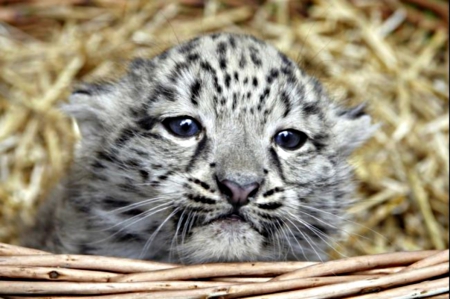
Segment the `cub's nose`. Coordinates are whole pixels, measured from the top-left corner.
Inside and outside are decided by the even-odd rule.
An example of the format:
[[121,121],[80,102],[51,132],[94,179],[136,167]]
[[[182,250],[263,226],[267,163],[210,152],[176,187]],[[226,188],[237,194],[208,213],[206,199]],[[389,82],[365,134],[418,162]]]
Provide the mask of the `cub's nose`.
[[260,185],[256,182],[252,183],[242,186],[235,182],[228,180],[221,180],[223,181],[218,181],[218,185],[221,192],[227,198],[228,202],[236,208],[238,208],[244,205],[248,204],[249,198],[255,195],[258,190]]

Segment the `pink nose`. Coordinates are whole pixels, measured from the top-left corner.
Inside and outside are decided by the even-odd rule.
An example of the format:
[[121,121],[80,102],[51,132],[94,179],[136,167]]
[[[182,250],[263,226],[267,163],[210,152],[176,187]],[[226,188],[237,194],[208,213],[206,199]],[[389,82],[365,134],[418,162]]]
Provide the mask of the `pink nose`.
[[260,185],[256,182],[242,186],[235,182],[228,180],[223,180],[219,182],[219,188],[224,195],[225,195],[227,199],[230,204],[237,208],[247,204],[249,200],[249,198],[256,194]]

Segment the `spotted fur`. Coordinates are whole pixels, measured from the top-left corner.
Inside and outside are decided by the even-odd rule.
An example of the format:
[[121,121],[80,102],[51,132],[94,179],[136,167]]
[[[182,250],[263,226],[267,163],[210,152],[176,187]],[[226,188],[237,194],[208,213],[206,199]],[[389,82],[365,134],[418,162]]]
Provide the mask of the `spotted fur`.
[[[83,138],[76,150],[75,162],[69,174],[42,208],[33,232],[26,236],[24,244],[60,253],[96,254],[175,262],[192,263],[240,261],[321,259],[345,221],[345,210],[351,202],[353,189],[352,172],[346,161],[350,153],[371,135],[374,128],[368,115],[364,114],[361,107],[346,109],[331,101],[319,81],[305,73],[291,60],[268,44],[251,36],[221,33],[199,37],[170,49],[151,60],[139,59],[132,62],[126,75],[116,83],[83,86],[73,93],[65,110],[78,121]],[[224,178],[244,185],[256,181],[260,184],[257,191],[239,211],[244,221],[230,221],[222,220],[234,209],[216,183]],[[203,126],[201,134],[188,138],[181,138],[169,133],[162,123],[166,118],[189,115]],[[305,133],[309,139],[298,150],[286,150],[274,143],[274,134],[285,129],[294,129]]]

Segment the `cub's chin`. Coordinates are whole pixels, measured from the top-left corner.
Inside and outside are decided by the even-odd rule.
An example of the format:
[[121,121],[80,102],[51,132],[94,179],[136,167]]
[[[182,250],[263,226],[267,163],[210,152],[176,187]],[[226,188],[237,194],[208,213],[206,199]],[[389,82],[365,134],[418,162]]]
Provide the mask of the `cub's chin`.
[[232,219],[221,219],[200,227],[193,229],[190,237],[186,239],[184,244],[179,246],[178,249],[182,262],[187,263],[227,262],[237,262],[263,260],[270,259],[269,257],[265,258],[266,254],[264,248],[264,238],[251,227],[247,222],[241,220],[230,218]]

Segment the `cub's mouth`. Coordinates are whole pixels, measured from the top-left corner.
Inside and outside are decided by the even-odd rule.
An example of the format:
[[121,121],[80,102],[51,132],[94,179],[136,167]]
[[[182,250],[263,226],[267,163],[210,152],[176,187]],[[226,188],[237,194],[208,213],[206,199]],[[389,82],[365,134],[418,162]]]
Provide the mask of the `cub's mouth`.
[[225,221],[236,222],[236,223],[241,222],[248,222],[242,214],[237,211],[232,211],[232,212],[221,215],[215,218],[207,223],[208,224],[215,222]]
[[250,221],[241,213],[238,211],[234,210],[217,216],[215,218],[211,219],[208,221],[203,223],[203,226],[207,226],[216,224],[220,224],[222,226],[228,226],[228,225],[236,227],[246,224],[251,227],[252,225]]
[[211,220],[203,225],[206,226],[212,225],[220,228],[226,231],[239,231],[241,232],[249,229],[254,231],[264,236],[264,234],[259,230],[258,230],[256,225],[248,217],[248,216],[243,214],[235,210],[228,213],[225,213]]

